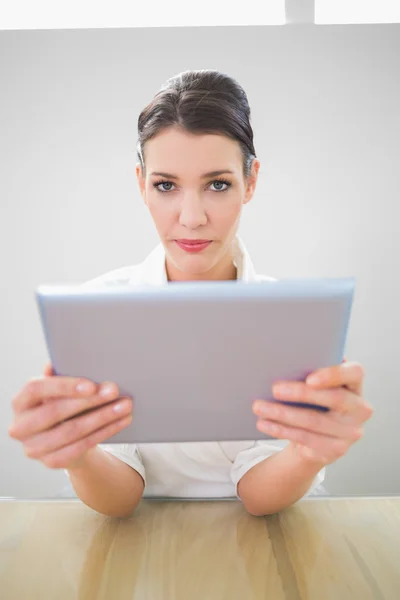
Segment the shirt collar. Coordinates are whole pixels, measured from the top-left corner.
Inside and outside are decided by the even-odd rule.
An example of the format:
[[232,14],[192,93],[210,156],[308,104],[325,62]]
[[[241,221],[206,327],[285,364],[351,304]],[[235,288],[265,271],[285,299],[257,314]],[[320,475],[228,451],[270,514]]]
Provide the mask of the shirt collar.
[[[166,254],[163,245],[160,243],[147,257],[142,264],[142,279],[144,283],[155,284],[163,284],[168,283],[165,262]],[[236,237],[232,243],[232,250],[234,262],[237,269],[237,279],[245,282],[256,281],[256,273],[250,256],[245,246],[240,238]]]

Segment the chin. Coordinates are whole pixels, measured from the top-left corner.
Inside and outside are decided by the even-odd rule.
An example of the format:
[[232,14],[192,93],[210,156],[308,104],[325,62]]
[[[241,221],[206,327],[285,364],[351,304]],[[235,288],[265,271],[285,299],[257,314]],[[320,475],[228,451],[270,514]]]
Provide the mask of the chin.
[[185,256],[177,256],[177,252],[171,252],[169,255],[171,262],[177,270],[188,276],[200,276],[209,272],[216,264],[217,260],[213,260],[209,257],[193,254],[194,255],[189,254]]
[[198,256],[190,256],[183,260],[178,260],[174,261],[175,266],[182,272],[188,275],[200,275],[205,274],[211,270],[214,266],[214,261],[210,261],[209,259],[205,259]]

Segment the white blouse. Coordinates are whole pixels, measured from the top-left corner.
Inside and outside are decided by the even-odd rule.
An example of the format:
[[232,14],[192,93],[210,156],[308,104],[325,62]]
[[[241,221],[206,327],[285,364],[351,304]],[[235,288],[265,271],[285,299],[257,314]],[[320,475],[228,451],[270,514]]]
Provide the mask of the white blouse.
[[[135,469],[143,478],[145,482],[144,497],[201,498],[219,498],[238,497],[237,484],[244,474],[257,464],[283,449],[289,442],[278,440],[184,443],[134,444],[101,444],[100,447]],[[83,286],[114,285],[155,284],[168,283],[165,265],[165,251],[161,243],[142,263],[117,269],[84,283]],[[245,281],[277,281],[273,278],[256,274],[250,257],[242,241],[236,237],[233,249],[238,279]],[[321,483],[324,479],[326,469],[322,469],[316,477],[307,493],[319,493]]]

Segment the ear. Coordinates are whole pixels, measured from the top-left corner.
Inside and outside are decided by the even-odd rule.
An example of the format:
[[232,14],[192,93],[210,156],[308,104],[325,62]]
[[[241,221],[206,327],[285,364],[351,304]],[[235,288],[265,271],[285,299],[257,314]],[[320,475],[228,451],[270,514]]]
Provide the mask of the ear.
[[252,163],[251,171],[247,179],[246,188],[245,198],[243,203],[246,204],[251,200],[254,194],[256,187],[260,165],[260,161],[255,158]]
[[136,163],[136,175],[139,187],[140,192],[144,201],[146,202],[145,180],[145,178],[143,172],[141,162]]

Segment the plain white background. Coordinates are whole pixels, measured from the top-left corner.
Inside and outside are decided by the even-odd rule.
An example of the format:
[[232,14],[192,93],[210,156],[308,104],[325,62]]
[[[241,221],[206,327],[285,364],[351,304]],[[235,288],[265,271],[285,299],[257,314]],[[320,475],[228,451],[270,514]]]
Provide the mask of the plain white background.
[[217,3],[212,0],[203,0],[200,11],[184,0],[152,0],[152,8],[150,12],[146,3],[133,3],[129,0],[115,0],[111,3],[99,0],[60,0],[56,3],[52,0],[13,0],[12,3],[0,2],[0,29],[108,28],[115,27],[225,26],[239,25],[245,27],[249,25],[266,25],[292,23],[346,24],[351,23],[398,23],[400,19],[400,5],[398,0],[267,0],[253,0],[250,10],[246,11],[242,0],[221,0]]
[[400,356],[399,293],[398,277],[400,262],[398,207],[400,142],[399,25],[318,27],[312,25],[281,27],[235,27],[6,32],[0,33],[0,76],[2,91],[0,98],[0,205],[2,293],[0,297],[0,320],[2,363],[0,418],[1,496],[40,497],[62,493],[65,482],[64,472],[51,471],[24,457],[21,446],[7,438],[7,426],[11,419],[10,400],[28,378],[40,374],[47,357],[34,298],[34,288],[41,283],[80,282],[117,267],[141,261],[157,242],[157,237],[138,192],[135,179],[137,115],[167,78],[185,69],[216,68],[235,76],[247,91],[252,108],[256,149],[263,166],[256,196],[245,211],[240,232],[260,272],[276,277],[357,276],[357,288],[347,349],[347,358],[362,361],[367,371],[365,394],[377,410],[364,438],[344,458],[328,468],[326,487],[331,494],[399,493],[400,487],[398,360]]

